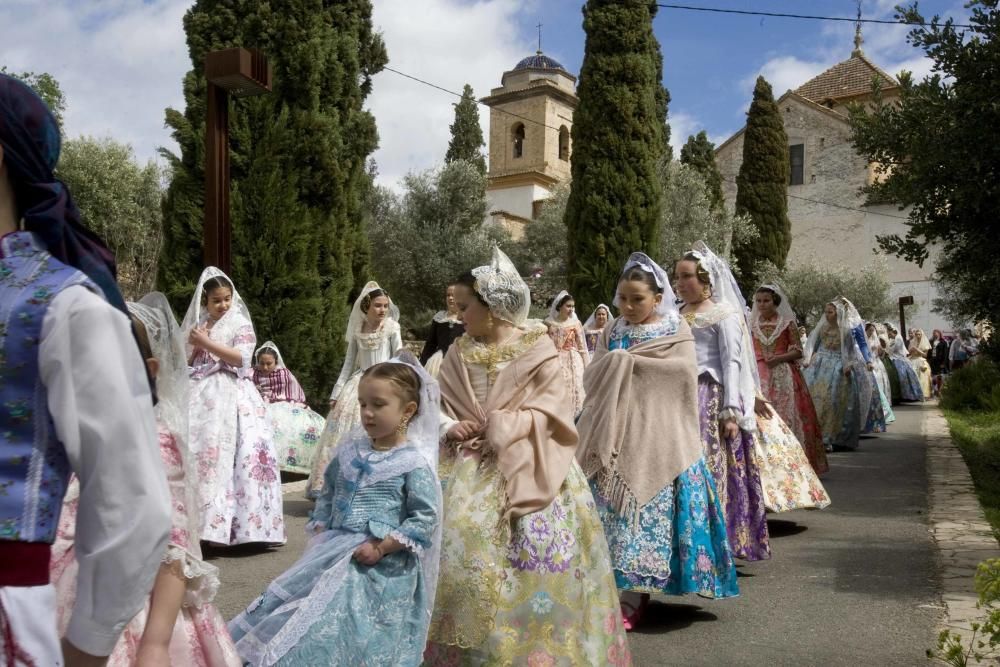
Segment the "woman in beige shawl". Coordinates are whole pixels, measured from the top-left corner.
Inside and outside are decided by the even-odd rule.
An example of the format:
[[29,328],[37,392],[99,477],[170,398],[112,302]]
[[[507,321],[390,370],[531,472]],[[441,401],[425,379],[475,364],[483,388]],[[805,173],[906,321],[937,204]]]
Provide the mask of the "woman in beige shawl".
[[589,478],[612,554],[617,586],[621,589],[621,608],[628,630],[637,623],[651,593],[678,595],[692,593],[717,598],[738,595],[738,585],[723,514],[701,447],[698,426],[697,370],[693,335],[674,304],[674,295],[664,271],[643,253],[633,253],[621,274],[613,304],[622,315],[605,326],[583,380],[587,399],[578,424],[582,440],[578,455]]
[[455,296],[467,333],[448,350],[440,372],[444,443],[442,458],[454,458],[446,488],[440,576],[426,659],[428,664],[630,664],[631,659],[621,619],[606,540],[586,481],[574,457],[578,443],[572,405],[556,350],[542,323],[527,320],[530,292],[507,257],[495,248],[492,262],[458,279]]

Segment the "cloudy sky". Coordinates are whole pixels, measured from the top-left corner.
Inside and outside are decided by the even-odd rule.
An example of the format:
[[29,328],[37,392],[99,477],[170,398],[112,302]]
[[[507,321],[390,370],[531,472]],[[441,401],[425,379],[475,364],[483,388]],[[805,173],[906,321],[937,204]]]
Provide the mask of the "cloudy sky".
[[[140,160],[154,158],[158,147],[176,148],[162,124],[166,106],[182,107],[181,79],[190,66],[181,19],[194,0],[0,0],[0,64],[14,71],[50,72],[60,81],[67,98],[66,128],[68,135],[108,136],[132,144]],[[853,24],[692,12],[663,8],[653,24],[664,53],[664,82],[671,94],[670,119],[675,149],[690,134],[703,129],[718,143],[741,127],[756,75],[765,74],[778,96],[851,54]],[[384,36],[392,68],[456,91],[469,82],[480,97],[499,84],[501,73],[537,48],[537,23],[542,23],[542,49],[577,74],[585,48],[580,0],[374,0],[374,25]],[[394,186],[406,172],[435,167],[446,151],[455,97],[387,71],[377,75],[369,106],[377,117],[381,147],[375,155],[383,183]],[[866,25],[864,50],[872,60],[892,74],[904,68],[921,75],[929,70],[927,60],[905,42],[906,27]],[[678,4],[748,10],[854,16],[856,0],[689,0]],[[936,13],[964,18],[963,0],[920,0],[921,10],[928,16]],[[863,0],[866,18],[891,18],[896,0]],[[481,108],[481,119],[486,131],[489,109]]]

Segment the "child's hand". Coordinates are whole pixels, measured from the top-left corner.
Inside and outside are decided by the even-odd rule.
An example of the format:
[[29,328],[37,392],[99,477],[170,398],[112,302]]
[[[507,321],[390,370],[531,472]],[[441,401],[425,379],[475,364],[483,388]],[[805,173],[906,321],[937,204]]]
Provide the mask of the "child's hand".
[[354,558],[363,565],[372,566],[378,563],[381,559],[383,555],[376,542],[365,542],[356,549],[354,553]]
[[189,334],[189,342],[192,346],[205,349],[207,344],[210,340],[208,333],[208,329],[205,327],[194,327]]

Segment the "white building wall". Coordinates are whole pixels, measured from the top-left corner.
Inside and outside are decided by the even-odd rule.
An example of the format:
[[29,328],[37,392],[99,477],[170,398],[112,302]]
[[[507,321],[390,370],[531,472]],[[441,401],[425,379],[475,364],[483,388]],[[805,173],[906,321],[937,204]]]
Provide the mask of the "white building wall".
[[534,201],[548,198],[552,194],[549,190],[539,185],[530,184],[506,188],[488,189],[486,193],[487,203],[487,214],[497,211],[503,211],[527,219],[533,219],[532,205]]

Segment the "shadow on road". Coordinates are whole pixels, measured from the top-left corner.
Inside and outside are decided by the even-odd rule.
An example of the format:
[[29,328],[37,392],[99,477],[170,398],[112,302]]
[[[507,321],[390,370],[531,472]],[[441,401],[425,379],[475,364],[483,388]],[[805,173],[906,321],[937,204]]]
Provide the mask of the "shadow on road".
[[775,538],[786,537],[800,534],[808,530],[808,526],[799,524],[793,521],[773,519],[767,519],[768,529],[770,537]]
[[719,618],[714,614],[696,605],[676,604],[667,604],[653,600],[644,613],[641,624],[634,633],[652,635],[663,634],[687,628],[697,623],[715,621]]
[[214,560],[219,558],[232,559],[251,558],[271,551],[280,547],[261,543],[254,543],[238,545],[227,547],[213,545],[203,541],[201,545],[204,559],[208,561]]

